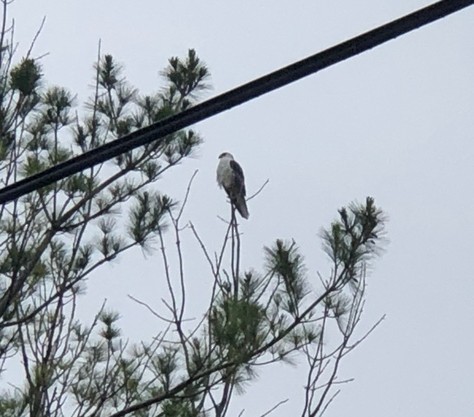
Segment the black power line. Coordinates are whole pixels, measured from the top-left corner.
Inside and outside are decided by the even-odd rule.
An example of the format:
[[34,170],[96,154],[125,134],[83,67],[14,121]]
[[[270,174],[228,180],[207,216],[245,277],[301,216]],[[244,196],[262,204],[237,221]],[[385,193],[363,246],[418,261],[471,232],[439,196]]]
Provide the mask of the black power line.
[[408,32],[435,21],[474,4],[474,0],[443,0],[398,19],[278,70],[208,100],[177,114],[127,135],[123,137],[5,187],[0,190],[0,204],[6,203],[33,191],[115,157],[121,154],[164,137],[165,136],[281,87],[363,52]]

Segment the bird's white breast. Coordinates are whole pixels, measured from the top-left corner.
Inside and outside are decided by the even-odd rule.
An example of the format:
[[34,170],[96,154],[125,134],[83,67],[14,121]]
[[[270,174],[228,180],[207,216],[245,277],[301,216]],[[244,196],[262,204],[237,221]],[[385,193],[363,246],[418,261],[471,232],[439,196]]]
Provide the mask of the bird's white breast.
[[233,180],[233,172],[230,166],[231,159],[227,158],[221,158],[218,165],[217,170],[217,181],[220,187],[228,188],[232,186]]

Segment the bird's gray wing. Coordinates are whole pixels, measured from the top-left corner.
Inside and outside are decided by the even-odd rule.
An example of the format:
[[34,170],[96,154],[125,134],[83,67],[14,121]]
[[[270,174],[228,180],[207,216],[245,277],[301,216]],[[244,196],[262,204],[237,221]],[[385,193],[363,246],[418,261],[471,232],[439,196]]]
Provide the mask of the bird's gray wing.
[[245,181],[244,175],[243,171],[241,167],[236,161],[232,160],[230,162],[230,166],[233,171],[235,187],[242,196],[244,197],[246,196]]

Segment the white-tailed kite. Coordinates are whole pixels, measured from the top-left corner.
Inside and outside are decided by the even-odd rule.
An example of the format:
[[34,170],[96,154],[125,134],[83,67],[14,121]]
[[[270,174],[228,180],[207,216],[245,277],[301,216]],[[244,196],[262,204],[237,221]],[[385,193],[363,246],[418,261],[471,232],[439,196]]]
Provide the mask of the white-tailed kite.
[[236,162],[231,153],[225,152],[219,156],[219,161],[217,169],[217,181],[219,186],[224,189],[229,197],[232,204],[237,210],[243,218],[248,219],[249,215],[245,199],[246,193],[244,175],[243,171],[240,165]]

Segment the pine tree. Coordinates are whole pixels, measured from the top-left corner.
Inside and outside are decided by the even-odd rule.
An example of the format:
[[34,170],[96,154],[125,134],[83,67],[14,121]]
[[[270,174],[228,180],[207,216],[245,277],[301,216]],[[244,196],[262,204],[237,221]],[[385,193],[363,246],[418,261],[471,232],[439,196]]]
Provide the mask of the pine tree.
[[[170,134],[163,142],[151,144],[41,189],[0,208],[0,375],[4,389],[0,393],[0,416],[182,416],[227,415],[233,394],[244,390],[265,364],[292,360],[299,356],[306,358],[308,373],[302,416],[319,416],[332,399],[334,384],[341,359],[357,344],[353,334],[363,311],[366,265],[378,251],[385,218],[372,199],[341,209],[337,220],[322,234],[324,249],[332,263],[332,270],[317,289],[296,242],[279,240],[265,248],[266,264],[259,268],[243,270],[240,265],[241,240],[235,215],[231,217],[222,247],[209,249],[194,225],[188,225],[209,264],[209,279],[213,284],[208,307],[194,327],[185,324],[185,278],[182,266],[187,262],[180,245],[184,228],[180,222],[184,203],[148,187],[195,152],[202,138],[191,129]],[[172,57],[163,71],[164,86],[155,94],[142,95],[126,81],[123,69],[111,55],[102,55],[95,66],[95,92],[87,103],[84,117],[76,115],[74,94],[62,87],[47,85],[40,62],[29,54],[16,62],[10,29],[4,24],[0,44],[0,182],[5,186],[190,107],[208,86],[209,71],[192,48],[184,58]],[[163,273],[168,283],[170,319],[165,320],[159,334],[147,341],[130,342],[122,338],[118,312],[101,308],[92,324],[84,324],[76,314],[88,275],[136,245],[148,249],[151,238],[162,242]],[[172,277],[167,266],[171,260],[163,242],[167,233],[175,234],[178,277]],[[22,363],[23,384],[13,389],[4,384],[11,367]],[[329,346],[327,333],[340,339]]]

